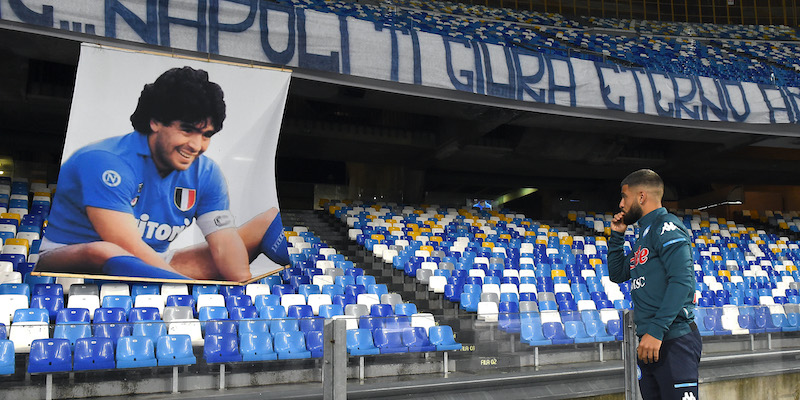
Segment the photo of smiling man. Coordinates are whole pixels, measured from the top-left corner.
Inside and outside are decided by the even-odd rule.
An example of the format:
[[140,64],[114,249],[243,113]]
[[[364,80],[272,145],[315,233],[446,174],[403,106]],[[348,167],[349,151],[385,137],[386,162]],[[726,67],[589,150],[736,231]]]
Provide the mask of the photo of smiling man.
[[[242,282],[251,278],[250,263],[262,253],[280,266],[290,263],[280,215],[274,206],[237,226],[231,211],[226,180],[219,166],[204,154],[222,129],[226,116],[226,106],[222,87],[210,81],[207,71],[186,67],[169,69],[142,89],[135,112],[129,117],[135,131],[125,135],[108,138],[85,146],[74,152],[61,167],[57,190],[40,250],[36,272],[63,272],[171,279],[218,279]],[[206,241],[173,251],[169,249],[170,243],[195,221]]]

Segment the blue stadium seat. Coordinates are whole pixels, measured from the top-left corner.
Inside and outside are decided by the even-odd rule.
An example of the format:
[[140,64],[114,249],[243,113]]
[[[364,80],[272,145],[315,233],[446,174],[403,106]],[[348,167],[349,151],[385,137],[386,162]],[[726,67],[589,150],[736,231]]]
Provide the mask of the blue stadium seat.
[[152,307],[133,307],[130,311],[128,317],[128,322],[151,321],[156,321],[161,320],[158,308]]
[[193,352],[190,335],[165,335],[158,338],[156,348],[157,366],[191,365],[196,364],[196,357]]
[[279,319],[274,319],[269,322],[270,326],[270,333],[272,333],[274,338],[276,333],[280,332],[299,331],[299,321],[296,319],[284,318]]
[[237,335],[231,334],[223,334],[219,335],[213,334],[207,334],[204,339],[204,347],[203,352],[204,358],[208,364],[217,363],[225,363],[242,361],[242,356],[239,351]]
[[269,333],[269,321],[261,319],[254,319],[248,320],[240,321],[238,329],[240,338],[248,333]]
[[235,321],[229,320],[210,320],[205,323],[205,335],[238,335],[237,330],[237,326]]
[[559,322],[546,322],[542,324],[542,333],[547,339],[551,340],[553,344],[571,344],[574,342],[572,338],[567,337],[564,331],[564,326]]
[[292,359],[311,358],[311,352],[307,350],[305,342],[305,336],[303,332],[297,331],[282,331],[274,334],[273,339],[275,351],[278,353],[278,359]]
[[107,323],[118,323],[127,321],[127,315],[125,309],[117,307],[105,308],[102,307],[95,310],[93,320],[94,324]]
[[403,315],[410,316],[417,313],[417,306],[413,303],[399,303],[395,305],[394,314],[399,315]]
[[429,339],[432,345],[436,346],[437,351],[452,351],[461,349],[462,345],[456,341],[451,327],[447,325],[440,325],[438,326],[433,326],[429,328]]
[[584,320],[585,329],[588,335],[594,338],[595,341],[600,342],[607,342],[616,340],[615,336],[608,333],[605,326],[601,320],[597,319]]
[[167,328],[165,323],[159,320],[160,321],[144,321],[140,322],[132,323],[132,336],[143,336],[148,337],[157,342],[160,337],[167,335]]
[[374,344],[372,333],[372,331],[365,329],[349,329],[346,333],[347,338],[346,339],[348,351],[351,355],[356,356],[373,355],[380,354],[380,350]]
[[12,341],[5,339],[0,339],[0,375],[11,375],[15,373],[15,356],[14,345]]
[[437,350],[436,346],[431,343],[425,328],[421,327],[410,327],[402,330],[402,344],[406,346],[409,352],[424,352],[435,351]]
[[75,344],[74,361],[74,365],[73,369],[76,371],[90,370],[111,369],[115,368],[115,363],[114,342],[110,338],[90,337],[78,339]]
[[94,332],[93,337],[99,337],[110,338],[114,343],[116,347],[120,338],[130,336],[132,330],[130,324],[126,323],[102,323],[100,324],[93,324]]
[[400,353],[407,352],[408,348],[402,342],[402,331],[389,330],[381,328],[378,328],[373,331],[373,338],[375,346],[379,348],[381,354],[394,353]]
[[62,339],[54,338],[52,339],[36,339],[32,341],[30,351],[28,362],[28,373],[40,373],[67,372],[72,370],[72,353],[68,339]]
[[48,311],[49,316],[49,320],[54,321],[59,310],[64,309],[64,301],[63,296],[37,295],[33,295],[31,298],[30,308],[44,309]]
[[521,318],[521,336],[520,334],[521,341],[527,343],[532,346],[544,346],[553,344],[553,342],[543,334],[541,321],[538,315],[534,318]]
[[128,368],[151,367],[157,366],[157,360],[155,356],[155,345],[151,338],[139,336],[125,336],[118,339],[116,346],[116,360],[117,368]]
[[586,331],[584,324],[578,320],[571,321],[564,321],[564,327],[565,335],[576,343],[590,343],[595,341],[594,337],[590,336]]
[[124,310],[124,314],[126,319],[128,314],[133,306],[133,302],[132,297],[124,295],[118,296],[104,296],[101,303],[102,308],[120,308]]
[[299,319],[299,330],[303,332],[318,331],[322,331],[324,327],[325,318],[319,317],[311,317]]
[[65,308],[60,310],[59,310],[56,316],[55,324],[64,323],[89,323],[90,319],[89,310],[82,308]]
[[205,306],[200,308],[198,312],[198,318],[200,321],[219,320],[223,320],[228,319],[228,312],[225,307],[217,306]]
[[228,309],[230,319],[236,321],[248,319],[254,319],[259,317],[258,310],[253,306],[248,306],[244,307],[232,307]]
[[324,346],[324,336],[322,330],[313,330],[305,332],[306,340],[306,347],[311,353],[311,358],[320,358],[323,356]]
[[56,325],[54,329],[53,338],[67,339],[69,341],[71,350],[75,348],[75,344],[78,339],[90,337],[92,334],[90,325],[87,323],[78,323],[76,324],[62,323]]
[[344,313],[343,307],[340,305],[329,304],[325,305],[320,305],[319,313],[319,317],[330,318],[336,315],[343,315]]
[[256,361],[277,360],[277,354],[274,350],[273,343],[273,338],[271,334],[267,332],[254,332],[250,333],[246,333],[241,336],[241,340],[240,349],[243,361]]
[[176,306],[187,306],[193,308],[191,309],[196,309],[195,299],[190,295],[169,295],[166,300],[165,307]]

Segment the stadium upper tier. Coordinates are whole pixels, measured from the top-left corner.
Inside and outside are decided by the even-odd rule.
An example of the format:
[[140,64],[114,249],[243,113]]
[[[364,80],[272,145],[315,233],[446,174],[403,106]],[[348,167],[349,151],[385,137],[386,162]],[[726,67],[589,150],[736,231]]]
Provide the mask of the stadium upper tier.
[[[790,43],[756,43],[760,40],[797,40],[796,30],[785,26],[755,26],[676,23],[589,18],[590,24],[586,25],[557,14],[494,8],[445,2],[398,1],[377,6],[353,3],[328,2],[323,0],[284,0],[285,4],[367,20],[400,30],[414,30],[441,35],[456,40],[468,40],[519,48],[524,50],[643,68],[654,71],[784,86],[800,86],[800,64],[797,60],[798,45]],[[612,28],[633,33],[621,32],[617,35],[588,29],[593,27]]]

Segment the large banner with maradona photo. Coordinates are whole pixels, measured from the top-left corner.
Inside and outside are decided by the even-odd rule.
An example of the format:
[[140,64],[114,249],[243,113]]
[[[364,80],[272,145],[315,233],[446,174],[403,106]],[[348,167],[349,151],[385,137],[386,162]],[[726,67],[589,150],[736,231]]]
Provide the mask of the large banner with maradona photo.
[[81,52],[57,187],[35,272],[164,279],[218,280],[244,283],[290,263],[277,198],[274,166],[278,138],[290,80],[288,71],[202,61],[84,44]]

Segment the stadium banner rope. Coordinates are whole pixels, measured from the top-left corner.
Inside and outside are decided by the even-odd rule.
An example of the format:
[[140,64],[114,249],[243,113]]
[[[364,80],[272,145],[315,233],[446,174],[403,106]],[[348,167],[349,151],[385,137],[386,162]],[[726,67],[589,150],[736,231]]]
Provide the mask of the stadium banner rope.
[[44,0],[28,6],[20,0],[0,0],[0,19],[42,27],[133,42],[243,59],[280,66],[326,71],[381,80],[455,90],[522,101],[601,110],[611,110],[697,121],[720,121],[762,124],[796,124],[800,119],[800,88],[778,86],[658,72],[606,63],[544,54],[516,47],[510,47],[391,26],[368,20],[263,0],[158,1],[80,0],[65,2]]

